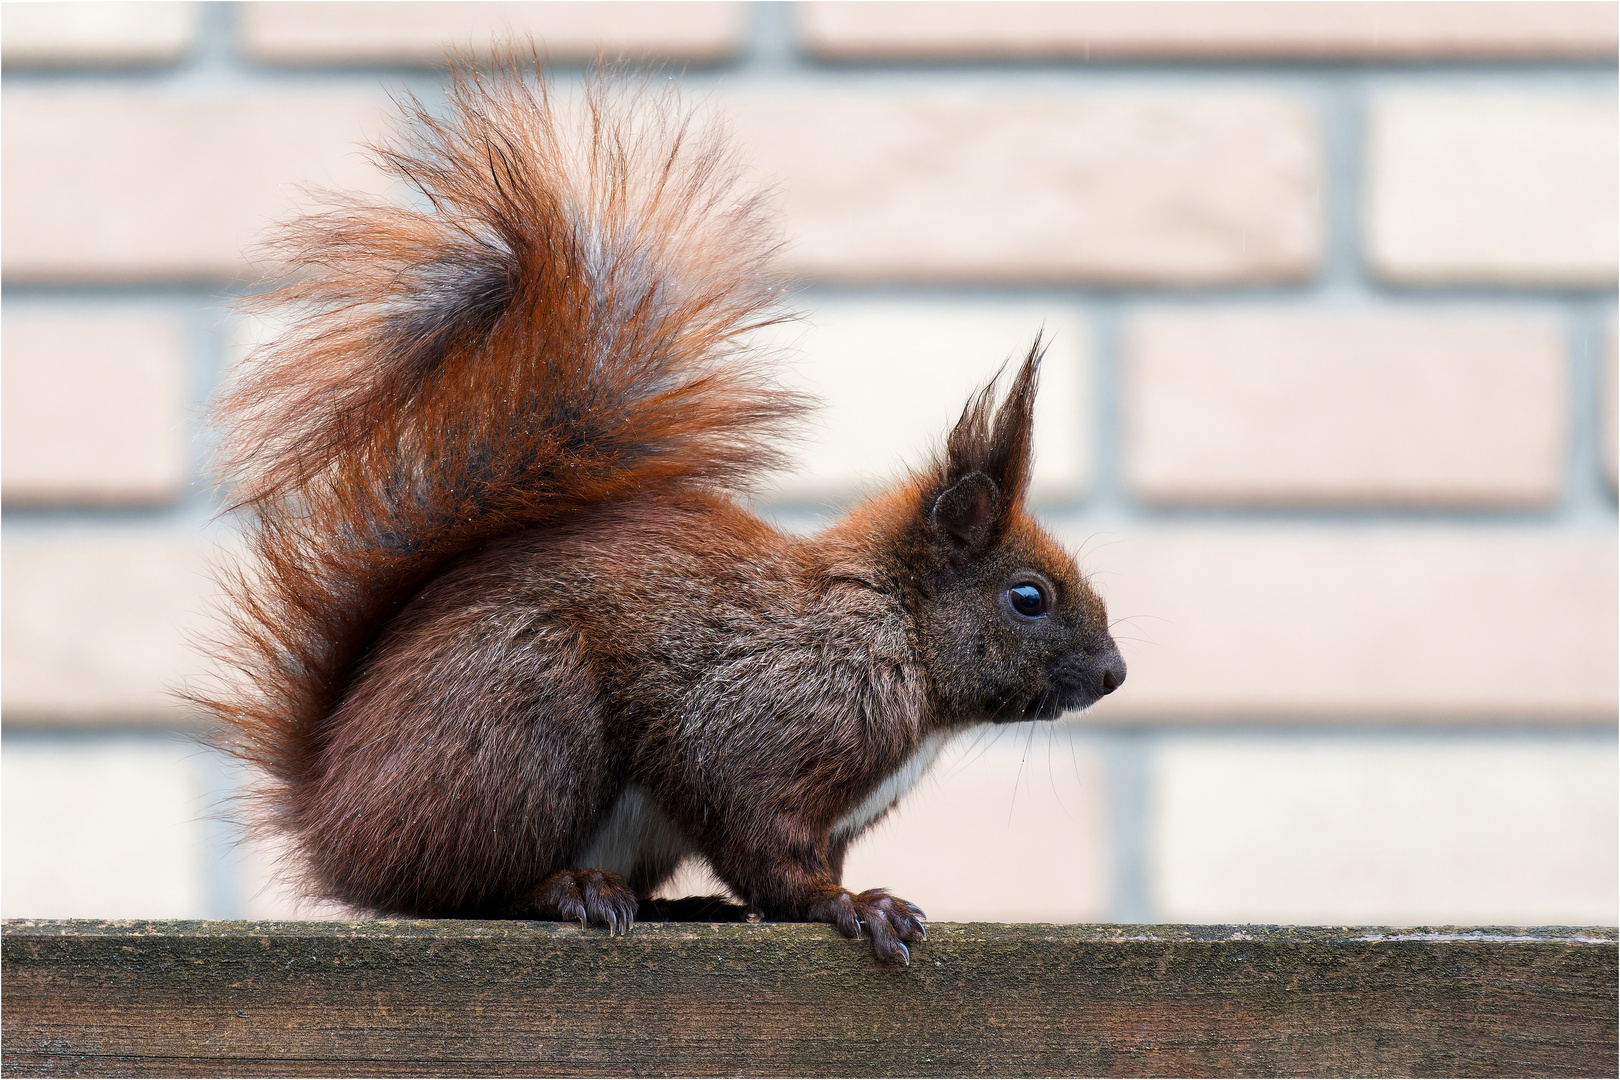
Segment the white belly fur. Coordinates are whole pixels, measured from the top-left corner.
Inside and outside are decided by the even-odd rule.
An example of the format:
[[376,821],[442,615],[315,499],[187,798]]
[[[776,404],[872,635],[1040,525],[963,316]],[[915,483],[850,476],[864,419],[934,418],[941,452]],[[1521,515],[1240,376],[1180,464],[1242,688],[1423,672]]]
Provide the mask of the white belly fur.
[[953,733],[941,732],[928,736],[914,753],[859,804],[836,823],[833,829],[834,839],[840,839],[855,834],[884,813],[913,787],[933,763]]
[[631,784],[624,789],[577,862],[578,868],[602,868],[627,878],[640,864],[674,864],[691,852],[691,844],[660,807],[639,785]]

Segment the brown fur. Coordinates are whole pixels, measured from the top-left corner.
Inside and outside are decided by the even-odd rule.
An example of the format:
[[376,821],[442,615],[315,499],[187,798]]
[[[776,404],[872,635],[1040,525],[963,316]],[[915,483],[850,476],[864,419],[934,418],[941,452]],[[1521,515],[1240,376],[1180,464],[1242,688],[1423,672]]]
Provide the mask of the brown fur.
[[[849,817],[930,738],[985,721],[1054,716],[1108,693],[1125,676],[1098,601],[1065,553],[1023,511],[1039,349],[1031,349],[999,408],[991,387],[971,401],[935,464],[811,540],[784,536],[731,499],[779,461],[776,445],[805,402],[773,387],[737,339],[776,317],[758,205],[738,192],[725,153],[666,105],[593,89],[576,119],[539,84],[507,69],[493,77],[457,72],[445,121],[410,106],[412,146],[378,155],[431,204],[423,211],[357,204],[298,224],[289,234],[289,263],[304,274],[267,301],[300,311],[292,331],[252,361],[220,404],[222,471],[248,521],[258,568],[235,582],[237,689],[207,698],[237,755],[264,770],[267,825],[292,837],[312,890],[362,908],[405,915],[572,918],[625,928],[688,854],[704,856],[747,909],[769,918],[831,921],[850,936],[866,928],[880,957],[900,960],[923,931],[920,910],[879,890],[854,895],[840,886],[845,849],[872,820]],[[1032,580],[1052,595],[1050,611],[1029,619],[1011,610],[1009,587]],[[735,917],[726,905],[655,901],[661,917]]]

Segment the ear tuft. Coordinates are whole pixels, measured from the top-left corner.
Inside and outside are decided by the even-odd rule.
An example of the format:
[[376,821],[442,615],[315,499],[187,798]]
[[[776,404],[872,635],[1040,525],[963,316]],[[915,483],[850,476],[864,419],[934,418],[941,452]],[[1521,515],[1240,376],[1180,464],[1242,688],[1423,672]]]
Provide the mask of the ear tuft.
[[1030,477],[1033,451],[1033,415],[1040,365],[1045,353],[1038,334],[996,414],[990,437],[990,449],[995,471],[988,472],[1002,487],[1010,508],[1023,503]]
[[[983,537],[975,543],[984,548],[1023,502],[1031,472],[1033,410],[1040,364],[1045,352],[1038,334],[998,408],[995,392],[1001,373],[971,399],[948,438],[942,480],[946,489],[936,501],[932,517],[936,522],[949,497],[953,514],[972,492],[974,501],[986,490],[991,503],[982,526]],[[963,488],[961,494],[952,494],[975,477],[987,487]]]
[[982,473],[971,473],[944,491],[936,500],[930,516],[930,523],[937,534],[950,542],[953,561],[959,561],[978,554],[989,546],[996,524],[999,492],[996,483]]

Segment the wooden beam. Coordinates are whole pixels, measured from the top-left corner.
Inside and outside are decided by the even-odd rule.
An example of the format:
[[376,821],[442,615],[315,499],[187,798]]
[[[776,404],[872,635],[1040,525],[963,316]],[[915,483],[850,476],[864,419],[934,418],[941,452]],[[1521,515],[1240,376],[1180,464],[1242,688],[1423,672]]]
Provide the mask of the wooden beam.
[[121,922],[7,920],[3,937],[3,1069],[4,1075],[331,1076],[523,1075],[852,1076],[1108,1075],[1613,1076],[1617,1059],[1617,937],[1614,929],[1435,929],[936,924],[907,968],[880,968],[864,943],[841,940],[830,927],[782,924],[643,924],[624,938],[562,924],[509,922]]

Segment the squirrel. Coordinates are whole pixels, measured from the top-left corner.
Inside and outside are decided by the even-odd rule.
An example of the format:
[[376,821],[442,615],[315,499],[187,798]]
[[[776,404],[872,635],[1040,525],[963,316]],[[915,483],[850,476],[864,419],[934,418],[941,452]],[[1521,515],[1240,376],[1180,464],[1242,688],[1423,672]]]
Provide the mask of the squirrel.
[[[286,282],[261,300],[291,324],[244,362],[215,402],[216,470],[246,536],[250,562],[226,580],[231,628],[215,650],[242,677],[197,698],[217,719],[223,746],[266,778],[255,794],[265,826],[287,837],[310,893],[384,916],[574,920],[623,932],[643,917],[827,922],[870,943],[879,961],[910,963],[907,945],[927,936],[922,909],[879,888],[854,893],[841,883],[849,845],[891,809],[953,735],[981,724],[1054,719],[1116,690],[1127,673],[1099,598],[1066,552],[1025,510],[1040,336],[998,399],[995,379],[972,397],[932,461],[813,536],[788,535],[757,517],[741,500],[784,461],[782,445],[811,402],[775,384],[754,332],[785,317],[768,265],[775,247],[761,194],[746,188],[726,143],[671,98],[597,79],[572,106],[542,76],[514,65],[451,69],[443,116],[405,98],[402,140],[372,148],[384,170],[414,190],[415,206],[349,196],[288,226],[277,241]],[[658,891],[689,856],[705,859],[735,898],[658,899]]]

